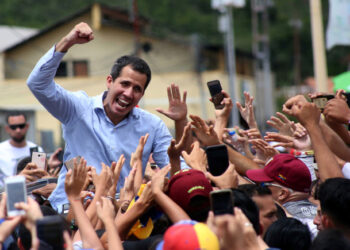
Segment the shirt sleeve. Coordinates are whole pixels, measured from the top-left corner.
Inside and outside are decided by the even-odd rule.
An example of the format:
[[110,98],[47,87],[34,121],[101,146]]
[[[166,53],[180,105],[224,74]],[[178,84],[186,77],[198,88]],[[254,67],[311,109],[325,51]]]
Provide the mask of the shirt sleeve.
[[159,167],[163,167],[169,164],[169,158],[167,152],[169,146],[171,141],[172,137],[168,129],[162,121],[160,121],[157,129],[156,132],[155,140],[152,152],[154,152],[153,153],[152,157]]
[[75,93],[70,92],[64,89],[59,85],[54,82],[54,78],[58,67],[65,53],[57,52],[55,50],[55,46],[53,46],[38,62],[33,70],[29,76],[27,80],[27,84],[29,88],[34,95],[43,106],[55,117],[64,124],[66,124],[74,117],[77,112],[77,108],[79,103]]

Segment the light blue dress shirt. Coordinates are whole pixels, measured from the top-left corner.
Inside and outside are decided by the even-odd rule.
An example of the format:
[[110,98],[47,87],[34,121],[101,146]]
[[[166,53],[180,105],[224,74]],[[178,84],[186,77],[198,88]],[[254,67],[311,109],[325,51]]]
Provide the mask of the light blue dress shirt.
[[[87,161],[87,165],[95,167],[98,173],[101,171],[101,162],[110,166],[112,161],[117,161],[122,153],[126,159],[120,175],[118,186],[118,190],[123,186],[125,177],[127,177],[131,169],[129,164],[131,155],[135,150],[139,142],[140,137],[149,132],[149,138],[144,148],[142,160],[144,168],[146,166],[150,153],[153,153],[153,158],[160,168],[170,163],[166,152],[172,138],[167,128],[160,118],[146,111],[139,108],[134,108],[125,119],[116,125],[113,124],[107,116],[103,107],[103,102],[106,92],[96,97],[90,97],[83,91],[75,92],[71,92],[64,89],[53,81],[57,69],[65,53],[55,52],[55,47],[52,47],[39,61],[31,73],[27,81],[28,86],[34,95],[47,110],[62,123],[63,135],[66,143],[65,147],[64,160],[65,161],[79,155],[84,157]],[[63,167],[60,173],[57,186],[49,198],[51,203],[54,208],[60,211],[62,205],[68,202],[64,189],[64,182],[67,170]]]

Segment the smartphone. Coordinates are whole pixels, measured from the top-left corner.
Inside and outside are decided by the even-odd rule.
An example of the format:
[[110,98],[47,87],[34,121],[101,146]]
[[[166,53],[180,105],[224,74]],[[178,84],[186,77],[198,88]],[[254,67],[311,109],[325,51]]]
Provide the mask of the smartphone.
[[38,152],[39,150],[38,151],[38,146],[34,146],[36,147],[30,147],[30,154],[31,156],[33,152]]
[[65,166],[67,171],[70,169],[72,169],[73,171],[74,167],[74,159],[76,159],[76,163],[78,164],[80,162],[81,156],[78,156],[76,157],[66,161],[65,163],[64,161],[64,166]]
[[219,144],[221,145],[208,146],[205,151],[206,151],[207,159],[209,170],[209,171],[212,175],[217,176],[221,175],[225,172],[229,165],[228,152],[226,146],[223,144]]
[[346,100],[349,108],[350,106],[350,93],[343,93],[343,94],[346,98]]
[[214,213],[214,215],[233,214],[234,214],[234,201],[233,194],[231,189],[223,189],[219,190],[210,192],[210,197],[211,209]]
[[319,109],[323,110],[325,107],[328,101],[329,100],[334,98],[334,95],[323,95],[319,96],[315,97],[317,98],[312,99],[312,102],[315,103],[315,104]]
[[52,215],[50,216],[45,216],[42,218],[36,221],[36,226],[38,238],[48,244],[54,249],[65,249],[64,246],[63,232],[65,227],[64,226],[64,218],[59,215]]
[[32,154],[32,158],[31,162],[35,163],[39,169],[46,170],[46,153],[38,152],[33,152]]
[[207,85],[209,89],[212,98],[213,104],[214,102],[215,109],[223,109],[225,105],[220,103],[224,100],[224,96],[222,92],[222,88],[219,80],[215,80],[207,82]]
[[7,213],[8,217],[11,217],[25,214],[25,210],[19,210],[15,208],[15,204],[19,202],[27,202],[27,193],[25,181],[25,177],[17,175],[18,176],[13,176],[5,178],[5,190],[7,197]]
[[64,150],[62,150],[58,152],[57,157],[59,161],[63,162]]

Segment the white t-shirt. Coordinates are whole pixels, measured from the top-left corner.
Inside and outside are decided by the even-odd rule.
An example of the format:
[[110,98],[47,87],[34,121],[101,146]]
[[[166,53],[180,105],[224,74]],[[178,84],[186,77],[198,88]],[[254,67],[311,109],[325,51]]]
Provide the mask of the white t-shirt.
[[[18,161],[27,156],[30,156],[30,148],[32,147],[36,147],[37,145],[32,142],[28,141],[26,141],[26,146],[21,148],[15,147],[10,144],[9,140],[7,140],[1,143],[0,144],[0,169],[1,173],[0,174],[4,174],[6,176],[11,176],[16,174],[16,168]],[[39,148],[39,151],[43,152],[42,148]]]

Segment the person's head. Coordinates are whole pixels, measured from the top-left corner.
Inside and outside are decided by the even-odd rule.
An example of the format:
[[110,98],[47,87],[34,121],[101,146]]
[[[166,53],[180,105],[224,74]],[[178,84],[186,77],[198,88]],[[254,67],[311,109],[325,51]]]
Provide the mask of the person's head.
[[321,184],[318,192],[317,197],[320,202],[320,219],[319,223],[321,223],[323,229],[334,228],[341,230],[345,235],[350,236],[350,180],[343,178],[330,178]]
[[289,154],[278,154],[272,158],[263,169],[253,169],[246,172],[247,177],[257,183],[262,183],[270,189],[272,193],[273,198],[277,201],[282,203],[286,202],[291,194],[295,191],[308,195],[310,191],[311,183],[311,175],[306,165],[300,160]]
[[259,219],[259,210],[257,206],[251,198],[241,190],[236,189],[232,189],[234,201],[234,207],[239,207],[242,211],[247,217],[253,226],[254,229],[257,235],[261,235],[261,231]]
[[239,189],[243,191],[250,197],[251,197],[258,207],[259,209],[259,217],[260,223],[262,230],[262,235],[264,235],[267,229],[271,224],[277,220],[277,207],[273,198],[272,195],[271,191],[266,187],[264,187],[259,185],[251,184],[246,184],[238,186],[238,190]]
[[143,60],[134,56],[123,56],[116,60],[112,68],[110,75],[107,76],[106,83],[108,91],[103,104],[107,115],[113,123],[117,124],[136,106],[143,95],[151,79],[151,72],[147,63]]
[[[32,245],[31,233],[30,232],[24,225],[25,224],[20,224],[19,226],[17,243],[19,248],[28,250],[31,249]],[[54,216],[58,215],[56,211],[50,207],[42,205],[41,204],[40,209],[41,211],[44,216]],[[66,230],[69,231],[69,226],[67,222],[66,223],[63,217],[62,218],[62,222],[65,227]]]
[[304,250],[309,250],[311,245],[311,234],[307,226],[302,223],[298,220],[294,218],[284,218],[278,220],[271,225],[265,233],[264,240],[269,247],[279,248],[283,250],[293,250],[297,249]]
[[206,221],[210,208],[209,195],[212,190],[212,187],[202,171],[191,169],[186,169],[178,172],[170,179],[168,189],[168,194],[171,199],[184,209],[191,219],[203,222]]
[[207,249],[218,250],[220,249],[218,237],[211,231],[207,225],[203,223],[199,223],[195,221],[181,221],[168,228],[164,235],[163,240],[158,244],[156,248],[157,250],[170,249],[185,249],[190,250],[203,249]]
[[8,133],[12,141],[16,143],[22,143],[25,139],[27,131],[28,131],[29,125],[27,122],[25,113],[20,111],[12,111],[8,113],[6,118],[7,124],[5,127],[6,132]]
[[320,231],[317,236],[314,240],[311,247],[311,250],[330,250],[337,249],[346,250],[350,250],[350,240],[344,236],[344,235],[341,231],[334,229],[325,229],[327,230]]
[[27,156],[23,158],[18,161],[16,169],[16,174],[18,174],[25,168],[27,164],[31,162],[31,156]]

